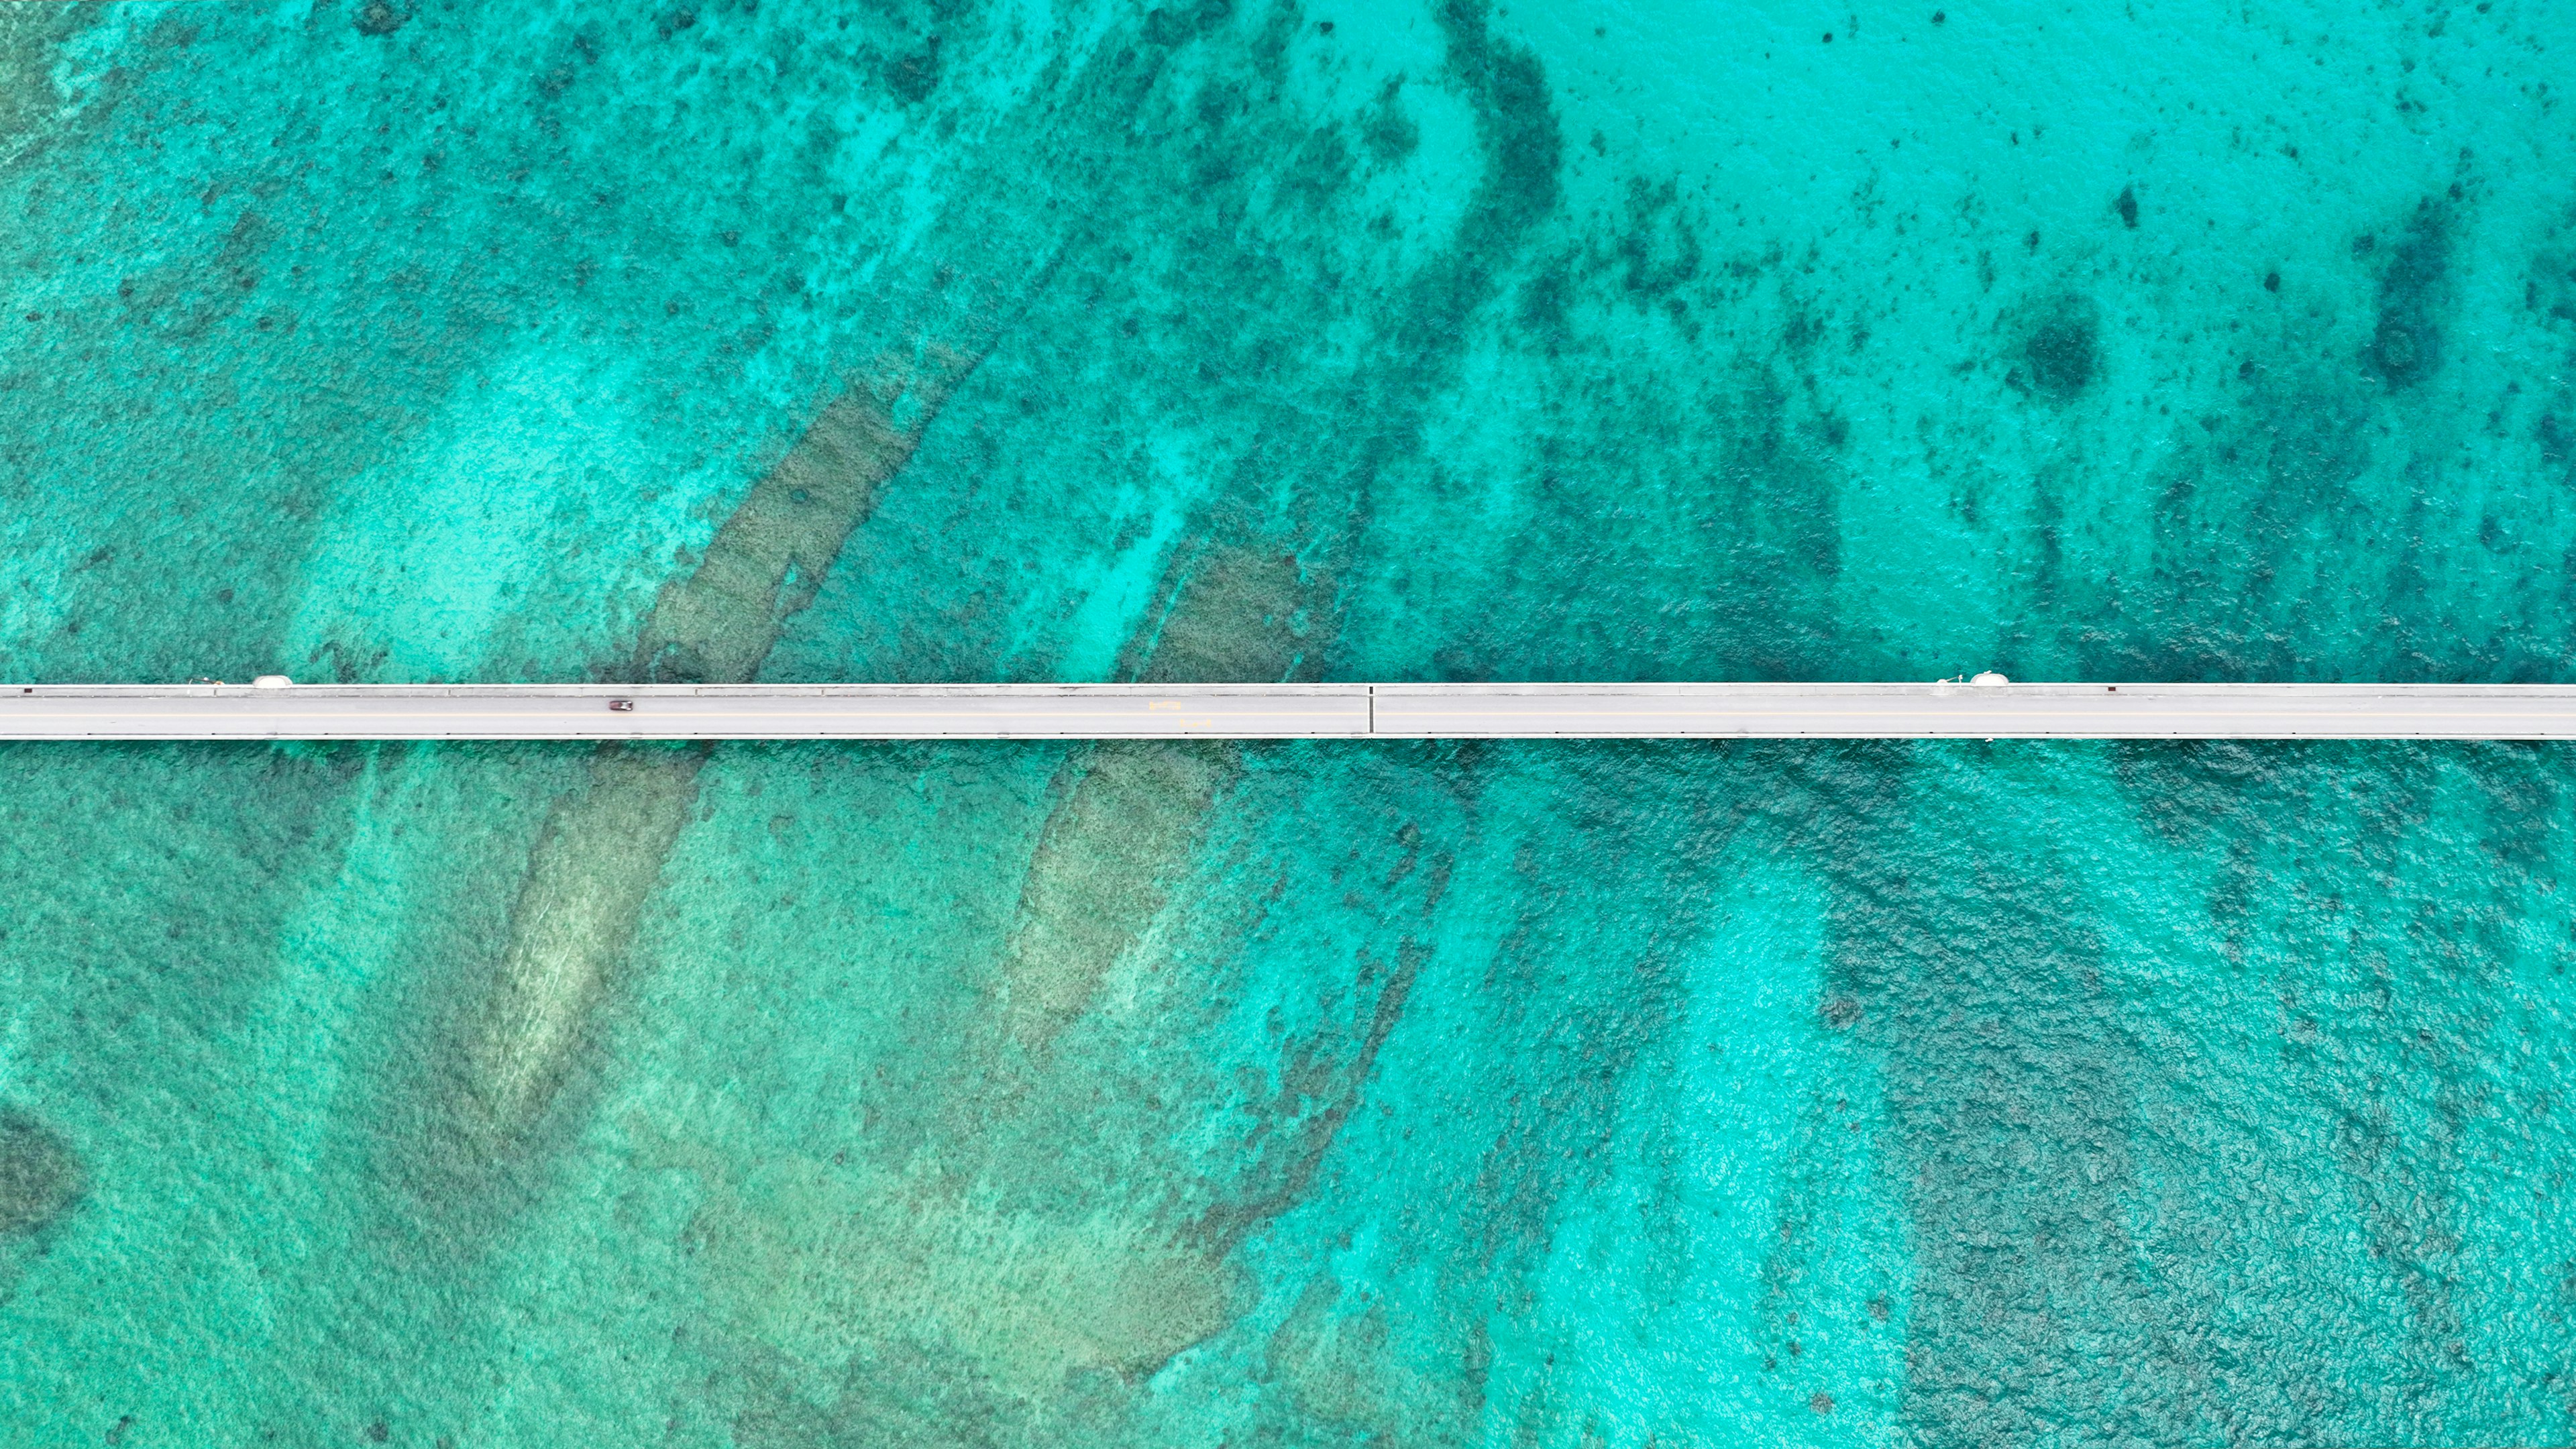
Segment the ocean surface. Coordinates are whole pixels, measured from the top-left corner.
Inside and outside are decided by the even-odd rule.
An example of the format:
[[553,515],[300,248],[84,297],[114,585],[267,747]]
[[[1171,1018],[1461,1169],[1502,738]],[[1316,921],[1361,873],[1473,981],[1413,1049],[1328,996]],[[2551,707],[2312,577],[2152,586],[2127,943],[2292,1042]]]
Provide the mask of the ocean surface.
[[[1314,744],[0,746],[0,1445],[837,1446],[2544,1445],[2576,1433],[2576,752],[2544,745]],[[1521,679],[2576,680],[2576,11],[2563,0],[2474,3],[1234,3],[300,0],[0,7],[0,680],[1516,680]]]

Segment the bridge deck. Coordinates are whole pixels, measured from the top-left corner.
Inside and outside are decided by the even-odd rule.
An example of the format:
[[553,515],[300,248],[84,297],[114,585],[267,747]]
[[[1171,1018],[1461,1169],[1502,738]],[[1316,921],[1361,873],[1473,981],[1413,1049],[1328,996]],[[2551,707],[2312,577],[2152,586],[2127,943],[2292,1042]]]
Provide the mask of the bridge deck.
[[2576,739],[2576,685],[2038,684],[1703,684],[915,685],[292,685],[0,685],[0,740],[533,739],[1615,738]]

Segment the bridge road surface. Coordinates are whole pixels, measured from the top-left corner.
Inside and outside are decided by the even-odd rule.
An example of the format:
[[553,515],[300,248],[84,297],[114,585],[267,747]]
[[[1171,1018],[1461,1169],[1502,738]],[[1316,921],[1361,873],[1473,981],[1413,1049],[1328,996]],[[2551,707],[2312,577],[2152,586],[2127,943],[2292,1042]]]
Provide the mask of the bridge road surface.
[[2249,739],[2576,740],[2576,685],[1771,683],[1529,684],[1031,685],[0,685],[0,740],[557,740],[1629,738],[1726,739]]

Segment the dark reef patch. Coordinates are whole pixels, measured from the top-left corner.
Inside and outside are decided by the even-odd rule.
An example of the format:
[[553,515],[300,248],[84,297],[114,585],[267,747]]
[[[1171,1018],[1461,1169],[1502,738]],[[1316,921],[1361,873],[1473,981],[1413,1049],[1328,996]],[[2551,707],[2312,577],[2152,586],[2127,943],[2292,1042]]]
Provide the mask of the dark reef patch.
[[1497,241],[1515,235],[1531,221],[1556,208],[1563,143],[1544,71],[1534,54],[1489,35],[1484,7],[1461,0],[1450,0],[1438,13],[1452,67],[1479,103],[1477,123],[1489,170],[1477,200],[1477,224],[1461,233],[1461,243],[1471,249],[1489,234]]
[[0,1109],[0,1237],[26,1237],[48,1228],[70,1210],[86,1191],[87,1175],[79,1156],[62,1136],[31,1115],[15,1109]]
[[888,61],[884,74],[887,87],[904,102],[916,104],[928,98],[937,85],[940,75],[939,40],[933,36],[922,49]]
[[1121,672],[1140,681],[1269,682],[1320,678],[1320,638],[1309,612],[1318,595],[1329,596],[1289,552],[1251,547],[1213,546],[1176,564],[1164,587],[1168,611],[1152,630],[1131,641]]
[[1198,38],[1224,22],[1234,12],[1230,0],[1202,0],[1198,5],[1161,7],[1148,10],[1144,16],[1143,37],[1149,44],[1159,46],[1177,46]]
[[1677,182],[1668,178],[1658,186],[1639,179],[1631,183],[1628,199],[1628,224],[1616,245],[1627,291],[1664,298],[1695,280],[1701,271],[1702,248],[1681,207]]
[[[2372,371],[2391,389],[2402,389],[2424,380],[2439,366],[2441,335],[2437,320],[2445,293],[2451,246],[2449,217],[2430,200],[2420,203],[2401,240],[2394,247],[2378,289],[2378,320],[2364,358]],[[2376,250],[2356,244],[2356,252]]]
[[2139,209],[2133,186],[2123,188],[2114,203],[2113,208],[2120,217],[2126,227],[2135,230],[2139,224]]
[[1376,103],[1365,113],[1360,126],[1361,139],[1372,159],[1382,166],[1396,166],[1411,157],[1420,144],[1420,129],[1400,104],[1400,96],[1404,81],[1400,75],[1387,81]]
[[2548,324],[2576,323],[2576,254],[2551,250],[2536,256],[2525,282],[2524,301],[2526,310],[2542,313]]
[[2097,307],[2087,298],[2071,295],[2052,304],[2029,330],[2020,354],[2031,389],[2057,402],[2071,399],[2089,386],[2099,372],[2100,321]]

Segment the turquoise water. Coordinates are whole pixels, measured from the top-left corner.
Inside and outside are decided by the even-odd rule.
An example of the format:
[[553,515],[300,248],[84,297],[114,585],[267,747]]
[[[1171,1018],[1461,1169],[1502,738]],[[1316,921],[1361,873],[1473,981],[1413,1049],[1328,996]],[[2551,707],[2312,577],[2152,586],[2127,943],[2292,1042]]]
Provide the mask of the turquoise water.
[[[2569,869],[2576,766],[2551,746],[1361,745],[7,748],[0,890],[0,1444],[838,1444],[2565,1443],[2576,1437]],[[1535,5],[466,5],[306,1],[0,9],[0,677],[35,679],[1154,679],[1879,678],[2576,680],[2576,142],[2564,7]]]

